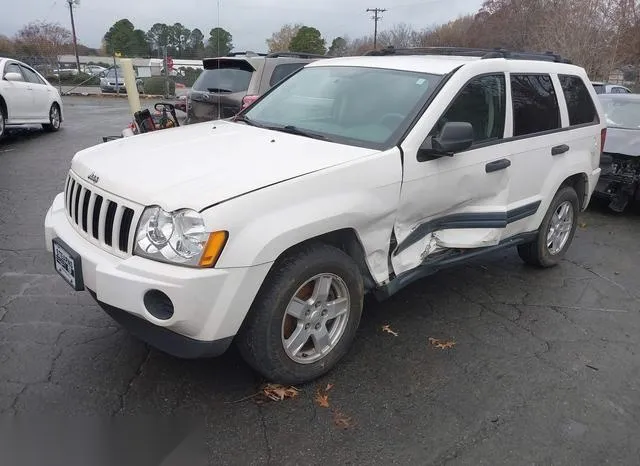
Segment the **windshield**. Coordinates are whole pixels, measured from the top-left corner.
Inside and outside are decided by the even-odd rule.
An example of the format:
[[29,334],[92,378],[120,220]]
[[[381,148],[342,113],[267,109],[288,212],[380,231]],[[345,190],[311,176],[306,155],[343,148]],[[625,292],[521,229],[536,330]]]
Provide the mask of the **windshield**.
[[604,100],[602,102],[606,116],[607,126],[614,128],[640,129],[640,99],[636,100],[602,99]]
[[400,133],[405,130],[442,78],[442,76],[413,72],[372,68],[356,67],[323,66],[306,68],[286,80],[248,110],[244,115],[257,124],[280,129],[293,128],[321,136],[330,141],[379,149],[385,149],[396,144]]
[[[116,79],[116,71],[115,69],[111,69],[106,73],[105,77],[106,77],[110,79]],[[123,75],[123,73],[121,69],[117,69],[117,76],[119,81],[122,77]]]
[[252,76],[252,72],[243,69],[233,68],[222,68],[216,69],[204,70],[193,85],[193,90],[202,92],[227,93],[243,92],[247,90]]

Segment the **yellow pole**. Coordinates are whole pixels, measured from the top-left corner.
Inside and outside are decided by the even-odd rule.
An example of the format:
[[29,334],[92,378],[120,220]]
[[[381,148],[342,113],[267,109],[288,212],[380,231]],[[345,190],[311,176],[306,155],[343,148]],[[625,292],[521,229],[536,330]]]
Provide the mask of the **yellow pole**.
[[132,116],[136,112],[140,110],[141,106],[140,101],[139,94],[137,89],[135,73],[132,62],[132,59],[128,58],[121,58],[120,63],[122,70],[129,104]]

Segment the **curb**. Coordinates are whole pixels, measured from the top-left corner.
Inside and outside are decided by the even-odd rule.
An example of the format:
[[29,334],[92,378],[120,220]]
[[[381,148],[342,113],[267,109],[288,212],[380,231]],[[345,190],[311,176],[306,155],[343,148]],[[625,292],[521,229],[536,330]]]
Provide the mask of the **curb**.
[[[129,96],[126,94],[98,94],[78,92],[68,92],[66,93],[62,93],[62,97],[72,96],[89,97],[104,98],[102,97],[111,98],[126,98]],[[139,94],[140,99],[162,99],[166,98],[162,95],[146,94]],[[175,97],[167,97],[167,99],[172,99]]]

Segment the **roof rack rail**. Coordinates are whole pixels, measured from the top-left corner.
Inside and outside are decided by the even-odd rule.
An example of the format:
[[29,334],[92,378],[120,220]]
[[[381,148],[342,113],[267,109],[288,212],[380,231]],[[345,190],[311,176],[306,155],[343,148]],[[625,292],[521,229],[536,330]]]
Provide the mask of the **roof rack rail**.
[[552,52],[539,53],[531,52],[520,52],[512,51],[502,48],[475,48],[453,47],[426,47],[404,48],[397,48],[391,46],[378,50],[370,50],[363,55],[370,56],[405,55],[446,55],[455,56],[478,57],[482,59],[502,58],[516,60],[530,60],[547,61],[561,63],[571,63],[570,61]]
[[316,59],[325,58],[332,58],[325,55],[314,54],[310,53],[288,52],[274,52],[266,55],[267,58],[273,58],[288,57],[308,59],[313,58],[318,58]]
[[225,56],[229,57],[232,57],[244,55],[247,56],[267,56],[267,54],[265,53],[258,53],[251,51],[239,51],[235,52],[230,52]]

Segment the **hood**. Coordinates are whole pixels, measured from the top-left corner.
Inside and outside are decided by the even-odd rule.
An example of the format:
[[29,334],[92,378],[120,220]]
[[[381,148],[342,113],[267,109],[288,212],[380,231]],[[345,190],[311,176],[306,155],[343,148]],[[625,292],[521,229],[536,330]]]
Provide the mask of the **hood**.
[[123,138],[100,144],[77,153],[72,162],[72,170],[85,181],[92,173],[99,179],[95,186],[121,197],[143,205],[158,205],[169,211],[181,208],[190,208],[199,211],[206,207],[255,190],[372,154],[374,150],[332,143],[225,121],[217,121],[191,125]]
[[607,130],[604,152],[614,154],[619,154],[631,156],[640,156],[640,129],[626,129],[609,127]]

